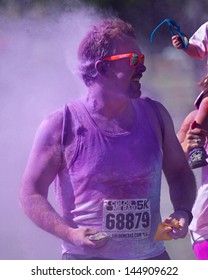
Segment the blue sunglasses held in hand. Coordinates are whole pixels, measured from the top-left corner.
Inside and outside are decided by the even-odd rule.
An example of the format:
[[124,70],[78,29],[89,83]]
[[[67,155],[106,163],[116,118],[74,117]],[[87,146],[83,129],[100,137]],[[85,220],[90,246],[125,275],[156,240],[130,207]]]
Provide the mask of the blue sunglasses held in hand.
[[178,35],[179,35],[180,38],[183,44],[183,48],[186,49],[188,47],[189,43],[188,37],[182,32],[180,31],[180,27],[174,20],[168,19],[163,20],[157,27],[156,25],[156,27],[151,34],[150,40],[151,44],[153,42],[153,38],[154,34],[161,26],[163,24],[166,22],[167,22],[170,30],[171,36]]

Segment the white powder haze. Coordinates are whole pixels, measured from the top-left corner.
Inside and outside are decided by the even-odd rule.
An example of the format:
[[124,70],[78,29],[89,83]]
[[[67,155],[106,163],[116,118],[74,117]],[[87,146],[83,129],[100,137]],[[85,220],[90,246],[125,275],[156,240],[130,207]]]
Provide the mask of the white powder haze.
[[1,103],[0,118],[1,173],[0,180],[1,189],[0,202],[0,259],[30,259],[37,258],[41,259],[60,258],[60,241],[36,227],[23,213],[19,206],[18,196],[21,179],[37,127],[43,118],[70,100],[78,97],[85,92],[84,84],[76,74],[77,56],[77,48],[81,39],[91,24],[99,19],[99,14],[92,9],[76,9],[69,12],[43,14],[39,11],[35,10],[21,16],[14,11],[2,10],[0,16],[0,99]]

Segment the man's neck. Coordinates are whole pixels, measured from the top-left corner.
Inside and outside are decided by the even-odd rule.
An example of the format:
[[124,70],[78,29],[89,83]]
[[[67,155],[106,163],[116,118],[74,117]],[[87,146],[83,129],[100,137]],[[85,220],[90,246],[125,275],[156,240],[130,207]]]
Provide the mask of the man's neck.
[[124,95],[120,94],[115,94],[111,92],[106,91],[102,89],[96,89],[98,90],[89,91],[85,101],[85,104],[91,114],[94,115],[96,114],[104,116],[109,119],[114,118],[118,119],[121,117],[133,108],[132,104],[132,100]]
[[116,132],[122,132],[131,130],[135,120],[135,116],[136,116],[132,101],[131,99],[122,95],[115,96],[115,95],[110,96],[104,92],[97,92],[89,92],[84,102],[85,105],[92,118],[93,118],[96,124],[104,130]]

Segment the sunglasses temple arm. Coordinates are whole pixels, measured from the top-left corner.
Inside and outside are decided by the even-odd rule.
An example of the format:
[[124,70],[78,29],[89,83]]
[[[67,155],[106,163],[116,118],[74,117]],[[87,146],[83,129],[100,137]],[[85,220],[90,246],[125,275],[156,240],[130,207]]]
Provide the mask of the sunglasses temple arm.
[[172,28],[172,24],[170,23],[168,24],[169,26],[171,36],[174,36],[175,35]]
[[[153,37],[155,33],[161,26],[163,24],[166,22],[168,23],[169,28],[171,36],[173,36],[176,34],[173,31],[174,26],[170,19],[166,19],[164,20],[157,26],[156,27],[152,32],[150,37],[150,41],[152,44],[153,40]],[[176,32],[178,33],[183,43],[183,47],[184,49],[188,48],[188,45],[190,44],[186,44],[183,38],[183,36],[187,38],[187,42],[188,40],[188,39],[186,35],[184,33],[180,32],[180,27],[175,21],[174,23],[177,28]]]
[[166,19],[164,20],[158,25],[156,27],[152,32],[150,37],[150,41],[152,44],[153,40],[153,37],[155,33],[161,26],[163,24],[169,20]]

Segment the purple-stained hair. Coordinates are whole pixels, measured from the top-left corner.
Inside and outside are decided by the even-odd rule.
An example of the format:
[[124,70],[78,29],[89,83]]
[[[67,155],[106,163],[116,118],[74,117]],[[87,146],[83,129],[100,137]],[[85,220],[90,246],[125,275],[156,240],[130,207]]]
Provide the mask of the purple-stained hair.
[[91,30],[85,36],[80,44],[78,51],[79,64],[79,68],[80,74],[84,81],[87,86],[91,85],[96,77],[97,73],[95,66],[96,61],[107,56],[112,55],[112,43],[114,38],[120,35],[124,34],[131,37],[136,38],[135,32],[131,24],[117,18],[112,19],[107,19],[102,21],[97,25],[93,26]]

